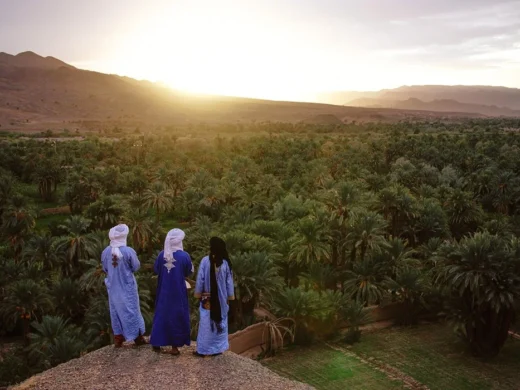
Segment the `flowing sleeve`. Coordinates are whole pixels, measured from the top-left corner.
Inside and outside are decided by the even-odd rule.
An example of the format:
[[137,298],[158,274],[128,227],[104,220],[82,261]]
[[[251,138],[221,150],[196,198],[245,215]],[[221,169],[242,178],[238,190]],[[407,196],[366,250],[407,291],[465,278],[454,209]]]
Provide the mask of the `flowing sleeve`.
[[160,274],[160,264],[162,263],[163,259],[163,252],[161,252],[156,259],[153,270],[154,270],[155,274]]
[[205,275],[205,267],[206,261],[205,263],[204,258],[201,262],[198,272],[194,294],[196,298],[200,298],[202,295],[204,289]]
[[234,290],[233,275],[228,265],[227,269],[226,280],[226,285],[228,300],[234,300],[235,298],[234,294]]
[[187,252],[186,254],[186,260],[184,263],[184,276],[187,277],[190,275],[194,272],[194,267],[189,254]]
[[130,267],[133,273],[137,272],[140,268],[140,262],[135,251],[136,250],[134,250],[130,248]]

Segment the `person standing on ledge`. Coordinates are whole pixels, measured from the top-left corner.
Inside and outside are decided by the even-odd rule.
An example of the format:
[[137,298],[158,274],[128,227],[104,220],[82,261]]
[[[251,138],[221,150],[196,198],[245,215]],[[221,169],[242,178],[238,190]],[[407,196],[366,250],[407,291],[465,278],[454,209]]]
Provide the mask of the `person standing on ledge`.
[[199,356],[213,356],[218,355],[229,349],[228,336],[228,314],[229,308],[228,301],[234,299],[234,287],[232,273],[232,265],[229,259],[225,242],[221,239],[213,236],[210,240],[210,251],[209,256],[204,257],[201,262],[197,277],[195,291],[195,297],[200,298],[200,317],[198,334],[197,339],[197,349],[195,354]]
[[181,229],[173,229],[168,232],[164,245],[164,249],[157,258],[153,269],[158,276],[158,282],[154,316],[150,342],[155,352],[160,352],[162,346],[172,346],[171,355],[180,355],[179,347],[190,345],[190,319],[186,277],[192,274],[194,270],[189,254],[183,250],[183,241],[185,234]]
[[108,292],[112,330],[114,334],[115,348],[121,347],[124,341],[134,340],[136,346],[147,344],[143,337],[145,330],[145,323],[140,308],[138,289],[134,273],[138,271],[141,266],[135,251],[126,245],[129,229],[127,225],[121,224],[112,228],[109,233],[110,245],[102,252],[102,267],[107,276],[105,279],[105,284]]

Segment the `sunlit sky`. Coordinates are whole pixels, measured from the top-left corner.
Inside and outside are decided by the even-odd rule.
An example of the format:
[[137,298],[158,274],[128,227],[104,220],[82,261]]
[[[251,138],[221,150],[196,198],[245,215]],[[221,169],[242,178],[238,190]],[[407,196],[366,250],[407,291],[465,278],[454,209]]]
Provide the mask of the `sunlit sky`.
[[312,100],[315,92],[345,90],[375,90],[415,84],[470,84],[520,87],[520,1],[490,0],[106,0],[0,0],[0,50],[13,54],[29,50],[45,56],[52,55],[80,68],[163,82],[175,88],[196,92],[290,100]]

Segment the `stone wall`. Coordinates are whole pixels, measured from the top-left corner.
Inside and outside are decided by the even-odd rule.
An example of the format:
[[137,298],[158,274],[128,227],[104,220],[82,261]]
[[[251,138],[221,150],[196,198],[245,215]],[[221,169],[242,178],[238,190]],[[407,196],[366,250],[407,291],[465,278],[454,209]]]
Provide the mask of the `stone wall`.
[[398,303],[392,303],[382,306],[372,306],[362,309],[369,314],[369,318],[366,323],[367,324],[378,322],[391,320],[396,318],[402,313],[404,308],[402,304]]
[[242,330],[229,335],[229,342],[231,351],[237,354],[242,354],[249,350],[256,348],[260,348],[260,351],[263,344],[263,334],[265,327],[265,323],[258,323],[250,326]]
[[[261,352],[264,345],[263,340],[263,335],[265,327],[265,323],[256,323],[242,330],[229,335],[230,350],[235,353],[247,356],[254,356]],[[365,308],[364,311],[369,312],[369,318],[366,324],[391,320],[397,317],[403,311],[403,306],[398,303],[393,303],[383,306],[373,306]],[[258,309],[259,311],[255,310],[255,313],[260,317],[265,317],[276,318],[265,309]]]

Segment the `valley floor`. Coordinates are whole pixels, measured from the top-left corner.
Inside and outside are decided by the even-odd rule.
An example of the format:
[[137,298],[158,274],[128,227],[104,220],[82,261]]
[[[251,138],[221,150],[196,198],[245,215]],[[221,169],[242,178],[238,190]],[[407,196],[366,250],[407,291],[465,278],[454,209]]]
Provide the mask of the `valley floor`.
[[464,347],[446,324],[428,324],[413,328],[403,328],[395,327],[363,335],[361,342],[351,347],[335,344],[325,344],[308,348],[295,348],[279,356],[263,362],[266,366],[283,376],[313,385],[317,389],[327,389],[372,390],[385,389],[390,390],[403,388],[441,390],[478,390],[483,389],[518,390],[520,381],[520,342],[509,340],[499,356],[494,360],[487,362],[477,359],[466,353]]

